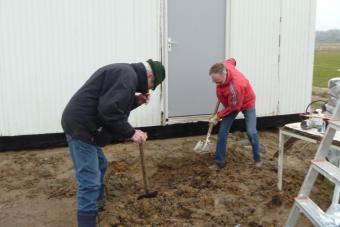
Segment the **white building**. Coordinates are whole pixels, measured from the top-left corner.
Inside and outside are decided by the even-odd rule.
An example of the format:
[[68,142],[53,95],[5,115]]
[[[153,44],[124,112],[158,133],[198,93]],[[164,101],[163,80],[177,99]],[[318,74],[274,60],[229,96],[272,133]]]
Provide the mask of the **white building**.
[[153,126],[202,120],[213,110],[216,100],[214,87],[208,75],[208,70],[211,65],[228,57],[236,58],[238,67],[248,78],[253,86],[257,96],[257,116],[271,116],[284,115],[302,112],[310,101],[311,97],[314,46],[315,0],[129,0],[0,0],[0,136],[30,135],[62,132],[60,124],[61,114],[69,99],[96,69],[104,65],[119,62],[139,62],[150,58],[163,61],[168,70],[166,84],[153,92],[150,104],[133,112],[130,119],[134,126]]

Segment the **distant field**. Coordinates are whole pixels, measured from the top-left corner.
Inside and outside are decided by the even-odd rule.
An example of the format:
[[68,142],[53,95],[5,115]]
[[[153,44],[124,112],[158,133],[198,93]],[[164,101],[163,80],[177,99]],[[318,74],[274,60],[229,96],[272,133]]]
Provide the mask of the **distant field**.
[[334,77],[340,77],[340,51],[338,52],[315,52],[314,65],[313,86],[320,87],[327,87],[328,85],[328,80]]
[[315,46],[315,50],[318,52],[340,52],[340,43],[322,43],[316,42]]

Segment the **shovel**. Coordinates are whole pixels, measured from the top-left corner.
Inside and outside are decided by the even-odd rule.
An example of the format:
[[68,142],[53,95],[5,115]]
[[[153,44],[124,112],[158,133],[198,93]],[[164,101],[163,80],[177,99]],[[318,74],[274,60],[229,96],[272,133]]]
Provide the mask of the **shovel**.
[[144,157],[143,144],[139,144],[140,155],[142,171],[143,177],[144,187],[145,193],[137,198],[137,200],[145,198],[151,198],[156,197],[158,193],[157,191],[151,192],[149,192],[148,183],[147,181],[145,168],[144,161]]
[[[196,145],[193,150],[199,154],[209,153],[210,142],[209,138],[210,138],[212,131],[214,125],[211,123],[209,123],[209,126],[207,134],[205,141],[200,140]],[[214,111],[213,115],[215,115],[217,113],[219,106],[220,102],[218,100],[217,102]]]

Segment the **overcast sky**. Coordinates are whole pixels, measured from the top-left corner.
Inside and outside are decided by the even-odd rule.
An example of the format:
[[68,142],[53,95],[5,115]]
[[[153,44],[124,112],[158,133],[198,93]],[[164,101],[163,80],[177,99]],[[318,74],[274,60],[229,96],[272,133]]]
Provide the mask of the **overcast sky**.
[[317,0],[316,22],[316,30],[321,30],[323,31],[331,29],[336,29],[334,28],[340,29],[340,0]]

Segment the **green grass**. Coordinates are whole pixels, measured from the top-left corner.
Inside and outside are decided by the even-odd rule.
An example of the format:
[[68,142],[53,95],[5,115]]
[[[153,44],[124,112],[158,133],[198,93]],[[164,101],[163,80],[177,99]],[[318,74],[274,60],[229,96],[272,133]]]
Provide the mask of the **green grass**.
[[327,53],[323,52],[315,52],[314,65],[314,67],[313,86],[320,87],[328,87],[328,80],[335,77],[340,77],[340,52],[331,52]]

